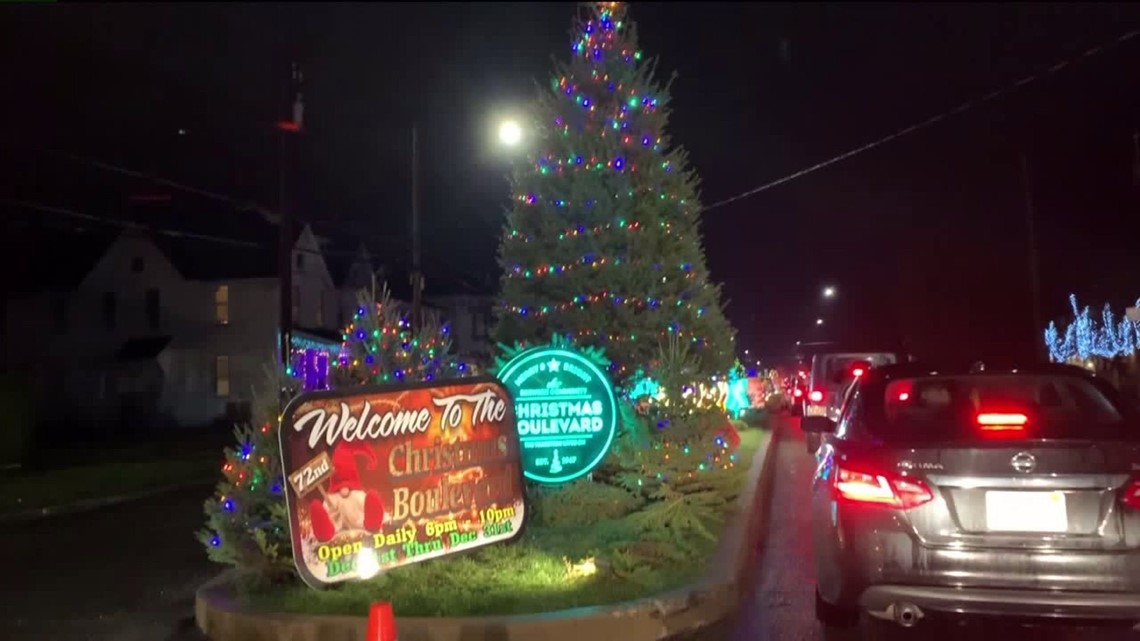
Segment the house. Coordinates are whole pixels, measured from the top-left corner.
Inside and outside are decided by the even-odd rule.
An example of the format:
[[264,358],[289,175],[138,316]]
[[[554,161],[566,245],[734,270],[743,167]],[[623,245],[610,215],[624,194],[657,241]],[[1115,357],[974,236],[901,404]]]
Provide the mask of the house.
[[[6,311],[6,367],[24,372],[42,389],[41,420],[76,424],[193,426],[248,417],[255,388],[265,381],[266,369],[278,361],[279,285],[273,227],[261,235],[265,242],[220,242],[128,230],[111,240],[76,283],[56,282],[50,288],[9,301]],[[329,357],[340,349],[340,320],[346,312],[346,289],[333,280],[318,238],[307,225],[296,234],[291,257],[294,359],[327,369]],[[364,253],[347,270],[356,279],[372,270]],[[321,385],[314,373],[306,384]]]
[[442,294],[433,296],[429,294],[425,299],[426,305],[435,310],[449,325],[453,351],[465,362],[484,366],[490,364],[494,354],[494,345],[490,338],[490,331],[493,325],[492,306],[494,297],[487,295],[465,294]]

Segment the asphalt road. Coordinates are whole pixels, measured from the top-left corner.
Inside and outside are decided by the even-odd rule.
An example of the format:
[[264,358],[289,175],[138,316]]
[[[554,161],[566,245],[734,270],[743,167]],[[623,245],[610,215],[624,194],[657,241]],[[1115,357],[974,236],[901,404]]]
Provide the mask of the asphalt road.
[[0,591],[4,614],[0,619],[0,638],[9,641],[180,641],[193,639],[193,593],[197,586],[219,571],[219,566],[209,562],[193,533],[204,524],[202,504],[212,489],[209,485],[90,512],[6,525],[0,529],[0,567],[4,568]]
[[[0,617],[0,638],[9,641],[205,641],[192,624],[194,589],[220,569],[209,561],[192,533],[203,525],[202,502],[211,490],[207,486],[86,513],[0,527],[0,561],[4,572],[0,590],[4,615]],[[777,427],[783,432],[777,446],[768,535],[762,543],[756,583],[736,618],[700,632],[681,635],[669,641],[863,641],[853,631],[826,639],[814,618],[814,573],[809,532],[808,494],[814,459],[806,453],[799,428],[793,421],[784,421]],[[1026,628],[922,630],[901,638],[926,640],[953,639],[1016,641],[1038,639],[1117,641],[1105,631],[1046,631]]]
[[[853,630],[826,638],[814,618],[814,566],[810,536],[809,485],[814,469],[815,459],[807,453],[797,419],[786,419],[776,428],[782,430],[775,461],[775,476],[771,497],[769,527],[758,561],[761,565],[756,584],[730,630],[712,629],[700,637],[707,641],[862,641]],[[1120,634],[1103,630],[1060,630],[1023,627],[1000,627],[989,624],[982,628],[923,629],[921,625],[912,630],[913,634],[899,634],[898,639],[974,641],[990,640],[1015,641],[1037,639],[1117,641],[1121,639],[1140,641],[1140,635]]]

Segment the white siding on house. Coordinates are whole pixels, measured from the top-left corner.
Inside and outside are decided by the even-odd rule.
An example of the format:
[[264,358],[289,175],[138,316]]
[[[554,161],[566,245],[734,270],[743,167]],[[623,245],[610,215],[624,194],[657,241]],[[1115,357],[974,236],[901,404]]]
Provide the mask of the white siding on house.
[[[127,233],[117,238],[74,291],[33,295],[8,303],[6,323],[8,337],[18,337],[5,353],[9,367],[21,369],[52,394],[42,410],[45,419],[106,419],[121,409],[122,393],[138,395],[156,386],[154,402],[159,413],[178,425],[199,425],[225,416],[229,405],[250,404],[254,388],[264,382],[264,367],[276,361],[280,304],[277,278],[251,278],[200,282],[184,278],[156,245],[145,238]],[[296,244],[305,256],[300,265],[295,260],[293,280],[300,291],[297,326],[318,329],[335,330],[338,296],[314,235],[306,227]],[[128,340],[163,336],[171,337],[164,350],[152,361],[158,365],[153,375],[133,366],[128,376],[116,357]],[[227,396],[218,396],[216,375],[219,356],[228,360],[229,387]],[[105,324],[106,301],[114,300],[114,325]],[[154,325],[156,295],[158,324]]]

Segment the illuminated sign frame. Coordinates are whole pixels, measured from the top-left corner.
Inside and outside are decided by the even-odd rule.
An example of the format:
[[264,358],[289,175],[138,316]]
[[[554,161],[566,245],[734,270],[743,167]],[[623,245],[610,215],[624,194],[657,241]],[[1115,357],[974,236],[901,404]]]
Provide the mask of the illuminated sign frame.
[[303,582],[318,589],[340,582],[367,580],[386,570],[513,540],[522,534],[526,519],[526,501],[513,399],[503,384],[487,376],[428,383],[354,387],[343,390],[305,393],[293,399],[284,411],[279,439],[294,563]]
[[[509,360],[498,373],[498,377],[514,399],[524,477],[531,481],[548,485],[564,484],[586,476],[598,466],[608,453],[616,437],[619,415],[617,401],[612,382],[601,368],[584,355],[566,347],[541,346],[524,351]],[[595,403],[601,406],[597,416],[586,416],[591,421],[598,418],[598,431],[584,432],[568,432],[563,440],[551,440],[549,436],[523,434],[529,420],[527,411],[520,412],[520,407],[529,402],[559,403],[559,397],[589,405],[586,409],[592,412]],[[575,454],[564,468],[556,444],[584,440],[585,442],[561,447],[570,447]],[[559,389],[567,392],[584,387],[585,392],[547,395],[538,400],[528,393],[539,389]],[[553,458],[535,456],[534,451],[553,448]],[[577,376],[578,387],[563,386],[565,378]],[[540,388],[517,381],[522,376],[539,382]],[[568,373],[560,368],[565,363],[571,364],[573,372]],[[568,470],[563,473],[550,470],[555,467]],[[569,420],[565,417],[554,417],[550,420]],[[541,442],[548,447],[536,447]]]

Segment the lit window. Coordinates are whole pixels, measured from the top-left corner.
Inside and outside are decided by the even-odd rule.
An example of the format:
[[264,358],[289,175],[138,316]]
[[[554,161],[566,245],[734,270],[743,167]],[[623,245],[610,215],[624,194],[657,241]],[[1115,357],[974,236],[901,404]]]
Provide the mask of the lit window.
[[225,355],[220,355],[216,357],[215,371],[216,385],[216,394],[220,397],[228,397],[230,393],[230,380],[229,357]]
[[220,285],[215,290],[216,322],[220,325],[228,325],[230,321],[229,306],[229,290],[228,285]]

